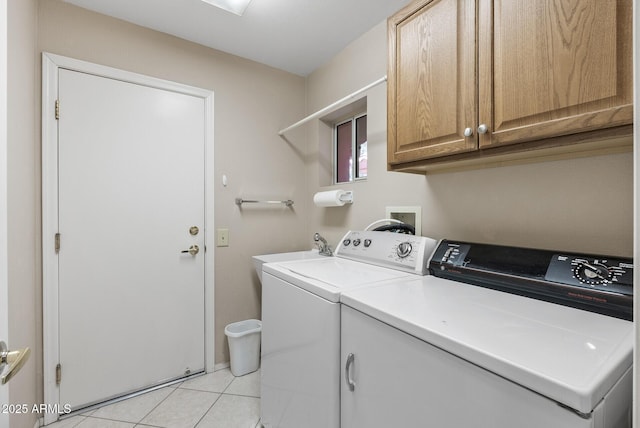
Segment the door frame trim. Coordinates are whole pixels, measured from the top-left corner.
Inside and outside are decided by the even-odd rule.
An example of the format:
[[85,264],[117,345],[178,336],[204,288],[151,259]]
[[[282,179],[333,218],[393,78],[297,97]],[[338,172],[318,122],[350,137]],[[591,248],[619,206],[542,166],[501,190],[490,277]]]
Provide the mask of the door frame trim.
[[[0,0],[0,171],[4,171],[0,176],[0,303],[0,341],[5,341],[11,347],[8,329],[8,244],[7,240],[8,202],[7,152],[8,140],[8,102],[7,98],[8,82],[7,67],[8,46],[7,39],[8,34],[7,24],[8,6],[6,0]],[[0,386],[0,403],[9,403],[9,396],[8,385]],[[0,427],[9,427],[9,415],[0,411]],[[13,344],[14,348],[20,344]]]
[[[205,291],[205,371],[211,373],[214,369],[215,358],[214,293],[214,199],[213,189],[214,177],[214,95],[212,91],[109,67],[46,52],[42,53],[42,242],[43,298],[44,402],[51,404],[59,403],[60,395],[56,380],[55,368],[59,361],[58,282],[58,257],[54,249],[55,235],[58,231],[58,122],[55,118],[55,102],[58,98],[58,77],[60,68],[184,94],[202,98],[205,103],[205,202]],[[59,416],[53,413],[44,413],[44,424],[55,422]]]

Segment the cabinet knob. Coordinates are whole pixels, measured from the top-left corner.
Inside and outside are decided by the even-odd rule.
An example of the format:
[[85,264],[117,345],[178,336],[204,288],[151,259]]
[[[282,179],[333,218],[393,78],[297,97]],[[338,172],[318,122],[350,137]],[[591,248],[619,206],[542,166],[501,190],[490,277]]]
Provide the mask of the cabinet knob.
[[473,135],[473,131],[471,127],[466,127],[464,131],[464,135],[465,137],[469,137]]
[[488,128],[486,124],[483,124],[479,125],[477,130],[479,134],[485,134],[488,130]]

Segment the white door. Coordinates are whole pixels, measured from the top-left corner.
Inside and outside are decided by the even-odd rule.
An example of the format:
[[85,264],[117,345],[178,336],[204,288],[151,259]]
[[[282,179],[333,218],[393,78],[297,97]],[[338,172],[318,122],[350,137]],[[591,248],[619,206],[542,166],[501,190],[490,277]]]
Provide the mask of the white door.
[[[58,254],[59,284],[59,361],[61,367],[60,404],[70,404],[72,410],[205,370],[204,323],[204,197],[205,103],[202,98],[69,70],[61,69],[59,73],[58,220],[60,247]],[[184,252],[197,246],[200,252]]]

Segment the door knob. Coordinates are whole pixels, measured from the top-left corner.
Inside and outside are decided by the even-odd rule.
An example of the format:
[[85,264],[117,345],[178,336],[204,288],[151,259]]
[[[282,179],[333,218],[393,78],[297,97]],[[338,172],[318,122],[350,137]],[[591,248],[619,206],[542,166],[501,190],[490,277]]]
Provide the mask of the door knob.
[[485,134],[488,130],[488,128],[486,124],[483,124],[479,125],[477,130],[479,134]]
[[[30,352],[30,348],[26,348],[15,351],[9,351],[5,342],[0,341],[0,373],[2,373],[0,379],[1,384],[5,384],[22,368],[29,358]],[[8,368],[4,370],[6,365]]]
[[465,137],[469,137],[473,135],[473,131],[472,128],[468,127],[464,129],[464,135]]
[[181,253],[188,253],[194,256],[199,253],[199,249],[198,245],[192,245],[186,250],[182,250]]

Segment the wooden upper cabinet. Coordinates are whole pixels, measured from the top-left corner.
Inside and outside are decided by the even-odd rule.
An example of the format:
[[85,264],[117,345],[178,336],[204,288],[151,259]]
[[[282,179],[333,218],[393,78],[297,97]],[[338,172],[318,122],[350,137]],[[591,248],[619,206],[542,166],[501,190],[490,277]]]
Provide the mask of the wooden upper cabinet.
[[479,54],[479,123],[487,124],[488,132],[480,135],[480,148],[540,139],[619,126],[632,123],[632,23],[631,0],[479,0]]
[[475,59],[475,5],[469,0],[426,0],[414,2],[388,20],[389,40],[388,94],[388,163],[400,163],[413,160],[474,150],[478,147],[475,139],[463,136],[465,128],[475,129],[477,113]]
[[493,156],[513,155],[534,157],[536,149],[563,150],[565,154],[589,150],[585,140],[603,145],[599,148],[607,149],[606,137],[630,135],[633,121],[632,52],[632,0],[416,0],[388,19],[389,60],[388,65],[388,163],[391,170],[424,170],[423,166],[466,161],[486,162]]

